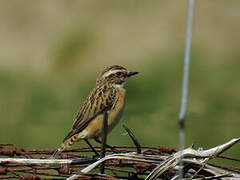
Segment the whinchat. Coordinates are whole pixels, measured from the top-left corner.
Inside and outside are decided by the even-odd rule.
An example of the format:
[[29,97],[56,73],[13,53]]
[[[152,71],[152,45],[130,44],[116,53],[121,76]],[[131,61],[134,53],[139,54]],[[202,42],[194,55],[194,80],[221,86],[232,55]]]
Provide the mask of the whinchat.
[[76,117],[74,122],[72,128],[66,137],[64,138],[62,143],[54,155],[57,153],[74,144],[74,142],[81,140],[85,140],[89,144],[87,140],[92,138],[96,139],[102,135],[103,131],[103,124],[104,114],[107,113],[108,117],[108,133],[114,128],[121,118],[124,110],[125,102],[126,91],[124,86],[128,78],[134,75],[138,74],[138,72],[132,72],[121,66],[114,65],[105,69],[99,76],[96,81],[96,87],[92,91],[81,107],[79,112]]

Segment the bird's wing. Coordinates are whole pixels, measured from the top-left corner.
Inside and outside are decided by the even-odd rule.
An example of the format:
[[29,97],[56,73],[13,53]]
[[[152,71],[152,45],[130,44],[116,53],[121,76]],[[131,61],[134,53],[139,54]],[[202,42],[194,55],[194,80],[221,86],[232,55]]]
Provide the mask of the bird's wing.
[[76,117],[71,130],[68,135],[64,138],[63,142],[65,141],[74,135],[80,132],[87,127],[88,124],[97,116],[112,108],[114,104],[116,97],[116,89],[112,88],[107,88],[107,86],[103,86],[99,87],[96,87],[88,97],[86,101],[83,104],[79,112]]

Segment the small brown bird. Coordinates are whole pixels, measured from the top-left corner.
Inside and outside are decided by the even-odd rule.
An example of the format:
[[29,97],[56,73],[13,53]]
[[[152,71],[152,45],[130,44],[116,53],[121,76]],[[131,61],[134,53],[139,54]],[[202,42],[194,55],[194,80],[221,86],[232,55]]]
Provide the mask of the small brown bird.
[[125,68],[117,65],[113,65],[105,69],[98,77],[96,82],[96,86],[85,101],[81,107],[79,112],[76,117],[71,130],[65,138],[60,146],[54,154],[53,157],[58,153],[74,144],[74,142],[78,141],[83,139],[92,149],[96,154],[96,152],[87,139],[93,138],[99,142],[98,137],[100,137],[102,132],[103,126],[104,113],[107,113],[108,117],[108,134],[121,119],[125,104],[125,100],[126,90],[123,88],[128,78],[134,75],[138,74],[138,72],[130,72]]

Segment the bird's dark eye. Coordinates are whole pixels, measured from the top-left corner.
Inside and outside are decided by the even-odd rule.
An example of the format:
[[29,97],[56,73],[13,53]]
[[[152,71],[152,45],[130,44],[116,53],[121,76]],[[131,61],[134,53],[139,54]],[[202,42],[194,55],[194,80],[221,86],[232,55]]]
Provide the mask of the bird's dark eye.
[[120,72],[115,73],[119,76],[123,73]]

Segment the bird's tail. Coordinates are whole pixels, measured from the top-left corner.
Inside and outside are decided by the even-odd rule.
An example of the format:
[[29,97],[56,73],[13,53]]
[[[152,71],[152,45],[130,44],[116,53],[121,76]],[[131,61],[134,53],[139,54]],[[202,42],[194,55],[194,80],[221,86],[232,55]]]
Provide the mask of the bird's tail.
[[79,137],[77,133],[76,135],[72,136],[64,141],[59,147],[53,154],[51,157],[51,159],[54,159],[55,158],[57,154],[61,153],[65,148],[72,146],[75,142],[79,140],[78,136]]

